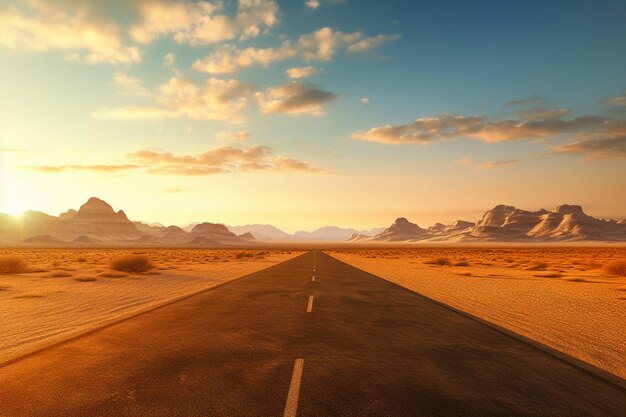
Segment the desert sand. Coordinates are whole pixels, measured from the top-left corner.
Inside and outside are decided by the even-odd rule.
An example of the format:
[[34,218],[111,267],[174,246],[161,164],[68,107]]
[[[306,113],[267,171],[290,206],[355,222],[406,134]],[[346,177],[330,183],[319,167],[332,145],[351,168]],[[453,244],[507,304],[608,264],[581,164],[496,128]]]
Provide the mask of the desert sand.
[[[84,250],[70,249],[2,249],[0,256],[18,257],[27,262],[27,270],[18,274],[0,274],[0,364],[48,345],[170,301],[214,286],[227,281],[268,267],[291,258],[302,252],[295,251],[233,250],[197,250],[183,249],[141,250],[103,249]],[[126,273],[112,270],[110,266],[113,260],[133,253],[147,255],[155,266],[152,270],[142,273]]]
[[610,262],[626,258],[626,248],[464,248],[366,249],[351,249],[327,251],[331,255],[354,266],[534,340],[621,377],[626,379],[626,336],[626,277],[610,273],[604,267]]

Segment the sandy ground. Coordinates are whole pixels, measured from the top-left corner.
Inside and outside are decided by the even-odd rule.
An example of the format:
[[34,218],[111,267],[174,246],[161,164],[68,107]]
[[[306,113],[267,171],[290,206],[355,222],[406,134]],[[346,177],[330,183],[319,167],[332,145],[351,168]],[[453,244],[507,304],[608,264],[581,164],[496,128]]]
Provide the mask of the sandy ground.
[[[36,250],[0,250],[0,255],[18,256],[28,263],[28,272],[11,275],[0,275],[0,364],[34,350],[140,311],[262,269],[291,258],[301,253],[296,251],[186,250],[95,250],[40,249]],[[109,265],[112,260],[130,253],[144,253],[157,265],[154,270],[141,274],[129,274],[112,271]]]
[[609,274],[602,267],[612,260],[626,259],[626,248],[553,248],[531,249],[481,248],[465,249],[443,248],[417,248],[413,249],[366,249],[327,251],[330,255],[359,268],[547,345],[626,379],[626,278]]

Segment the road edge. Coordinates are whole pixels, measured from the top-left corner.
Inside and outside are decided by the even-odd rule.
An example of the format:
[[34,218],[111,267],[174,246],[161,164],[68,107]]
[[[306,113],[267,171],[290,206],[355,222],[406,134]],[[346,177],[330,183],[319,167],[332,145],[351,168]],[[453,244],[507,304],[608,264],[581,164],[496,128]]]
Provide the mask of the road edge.
[[341,260],[325,252],[321,251],[324,254],[344,264],[373,277],[387,282],[406,291],[410,292],[430,302],[440,306],[493,329],[500,333],[513,338],[545,353],[596,378],[615,386],[620,389],[626,391],[626,380],[620,377],[584,361],[557,350],[547,345],[479,317],[437,300],[385,278],[381,277],[362,269]]
[[167,299],[160,303],[150,305],[135,311],[131,311],[126,314],[98,323],[93,326],[73,332],[69,332],[66,338],[52,340],[49,344],[42,343],[31,350],[26,350],[23,354],[0,363],[0,370],[44,351],[55,348],[92,334],[137,317],[171,305],[230,283],[254,276],[255,275],[296,259],[309,253],[311,251],[304,251],[301,254],[251,273],[230,279],[193,292],[172,298]]

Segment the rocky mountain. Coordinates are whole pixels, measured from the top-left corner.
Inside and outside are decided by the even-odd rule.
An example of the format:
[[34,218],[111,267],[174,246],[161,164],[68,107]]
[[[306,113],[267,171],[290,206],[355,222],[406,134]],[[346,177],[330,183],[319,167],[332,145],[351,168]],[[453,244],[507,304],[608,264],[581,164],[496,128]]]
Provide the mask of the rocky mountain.
[[252,233],[257,240],[262,241],[281,241],[285,242],[292,241],[345,241],[355,234],[370,236],[380,233],[385,228],[378,228],[367,230],[358,230],[350,228],[343,228],[335,226],[327,226],[316,229],[312,231],[298,231],[293,234],[287,233],[271,225],[261,224],[252,224],[243,226],[228,226],[229,230],[237,234]]
[[347,241],[352,242],[365,241],[370,239],[373,237],[370,235],[368,235],[357,233],[353,234]]
[[294,237],[274,226],[267,224],[248,224],[250,225],[236,226],[228,226],[228,229],[232,232],[238,235],[242,235],[248,233],[252,234],[257,239],[263,241],[286,241],[290,240]]
[[333,241],[342,241],[347,239],[354,234],[359,234],[359,230],[348,228],[343,228],[335,226],[326,226],[314,230],[310,232],[301,230],[294,233],[295,240]]
[[71,209],[55,217],[38,211],[28,211],[17,217],[0,213],[0,244],[40,246],[131,246],[210,247],[250,245],[265,241],[300,242],[304,241],[395,242],[572,242],[579,241],[626,242],[626,219],[616,220],[595,218],[586,214],[580,205],[562,205],[550,210],[529,211],[506,205],[498,205],[487,211],[476,223],[460,220],[450,224],[437,223],[427,228],[423,228],[403,217],[396,219],[392,225],[385,229],[360,230],[333,226],[327,226],[311,231],[300,231],[291,235],[273,226],[257,224],[227,227],[222,224],[206,222],[190,224],[184,227],[163,225],[159,223],[147,223],[129,220],[123,210],[116,211],[105,201],[92,197],[77,210]]
[[412,241],[421,239],[429,234],[428,230],[422,228],[416,224],[409,222],[406,218],[402,217],[395,220],[395,222],[388,228],[374,237],[373,240],[382,241]]
[[188,232],[177,226],[163,226],[157,223],[148,224],[129,220],[123,210],[115,211],[110,204],[93,196],[77,210],[72,209],[57,216],[51,216],[44,213],[34,211],[26,212],[18,218],[0,213],[0,243],[39,245],[46,246],[64,245],[87,246],[112,245],[181,246],[189,245],[196,246],[215,246],[248,244],[254,241],[252,234],[239,237],[220,224],[206,223],[197,224]]
[[586,215],[580,205],[561,205],[552,210],[528,211],[505,205],[498,205],[492,209],[487,211],[477,223],[459,220],[450,225],[438,223],[427,229],[423,229],[404,218],[399,218],[385,231],[368,239],[360,238],[359,241],[464,241],[523,242],[564,241],[626,241],[626,223],[608,219],[599,219]]
[[193,226],[193,229],[188,234],[193,238],[202,238],[223,243],[234,243],[239,241],[238,236],[229,230],[225,225],[205,222]]

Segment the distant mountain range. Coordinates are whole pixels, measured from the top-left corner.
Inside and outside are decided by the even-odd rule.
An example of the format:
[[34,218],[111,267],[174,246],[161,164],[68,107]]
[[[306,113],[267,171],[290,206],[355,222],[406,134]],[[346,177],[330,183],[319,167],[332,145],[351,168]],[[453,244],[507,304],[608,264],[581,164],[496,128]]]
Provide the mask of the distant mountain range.
[[115,212],[109,204],[93,196],[77,210],[70,210],[56,217],[35,211],[28,211],[18,218],[0,213],[0,240],[4,243],[23,243],[33,245],[55,246],[60,245],[93,246],[115,245],[134,246],[172,246],[209,247],[243,245],[253,243],[254,239],[249,233],[238,236],[230,231],[223,224],[205,223],[197,224],[187,232],[178,226],[163,226],[159,224],[148,224],[130,221],[122,210]]
[[438,223],[426,229],[410,222],[405,218],[399,218],[389,227],[382,232],[373,236],[354,234],[348,241],[361,242],[476,242],[482,241],[493,242],[538,242],[561,241],[626,241],[626,218],[619,221],[608,219],[599,219],[586,215],[580,205],[561,205],[552,210],[526,211],[512,206],[498,205],[485,213],[477,223],[459,220],[449,225]]
[[165,246],[188,247],[215,247],[253,245],[259,242],[296,242],[300,241],[353,242],[540,242],[606,241],[621,242],[626,241],[626,220],[598,219],[587,215],[579,205],[562,205],[552,210],[526,211],[511,206],[499,205],[487,211],[477,223],[459,220],[449,225],[438,223],[425,229],[401,216],[390,227],[365,230],[327,226],[310,232],[304,231],[289,234],[271,225],[254,224],[241,226],[228,226],[207,222],[190,224],[183,227],[131,221],[122,210],[116,211],[105,201],[92,197],[76,211],[72,209],[55,217],[38,211],[28,211],[17,217],[0,213],[0,243],[6,245],[16,244],[35,246]]

